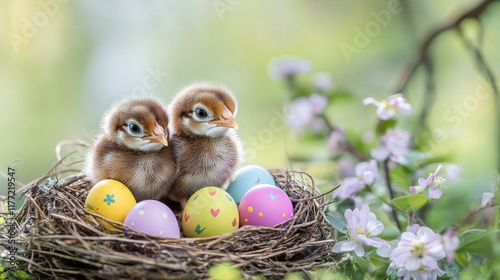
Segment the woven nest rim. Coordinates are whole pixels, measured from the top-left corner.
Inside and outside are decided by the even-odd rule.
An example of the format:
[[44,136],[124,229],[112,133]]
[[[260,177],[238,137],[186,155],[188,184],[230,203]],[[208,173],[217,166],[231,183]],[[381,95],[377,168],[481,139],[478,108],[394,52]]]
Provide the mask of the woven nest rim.
[[312,269],[337,267],[340,256],[332,254],[331,249],[335,242],[333,229],[326,218],[323,210],[328,203],[324,201],[327,193],[322,194],[315,188],[313,178],[305,172],[278,169],[270,170],[278,186],[286,192],[293,202],[295,214],[293,219],[274,227],[245,226],[236,231],[213,237],[195,238],[157,238],[132,230],[117,229],[112,235],[97,222],[103,220],[114,223],[104,218],[88,212],[82,205],[90,184],[84,174],[70,175],[60,180],[53,174],[32,182],[23,192],[27,199],[15,216],[17,223],[19,249],[17,258],[22,268],[40,278],[47,277],[74,279],[105,279],[116,278],[179,279],[208,278],[208,269],[216,263],[229,262],[241,270],[243,278],[247,279],[257,275],[273,278],[280,278],[291,272],[299,272],[306,273]]

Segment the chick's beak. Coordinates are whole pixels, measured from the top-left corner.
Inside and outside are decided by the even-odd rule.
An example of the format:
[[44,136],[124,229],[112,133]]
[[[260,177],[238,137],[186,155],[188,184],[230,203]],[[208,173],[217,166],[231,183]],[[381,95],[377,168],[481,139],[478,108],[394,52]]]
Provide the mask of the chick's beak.
[[168,146],[168,142],[167,137],[168,137],[163,128],[163,127],[156,122],[155,124],[155,128],[153,130],[153,134],[150,136],[143,137],[142,139],[146,140],[150,140],[153,143],[160,143],[166,146]]
[[238,129],[238,125],[233,116],[233,115],[229,109],[224,105],[221,115],[220,119],[213,120],[208,122],[210,124],[215,124],[218,126],[226,127],[231,128]]

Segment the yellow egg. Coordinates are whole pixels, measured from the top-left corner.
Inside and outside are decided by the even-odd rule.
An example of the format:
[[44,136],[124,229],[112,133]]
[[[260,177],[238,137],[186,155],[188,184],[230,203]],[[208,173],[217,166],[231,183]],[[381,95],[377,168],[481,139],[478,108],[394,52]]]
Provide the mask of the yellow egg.
[[219,235],[225,233],[234,231],[239,228],[239,214],[238,209],[234,200],[226,191],[220,188],[211,186],[200,189],[191,196],[185,205],[182,217],[182,227],[184,234],[188,237],[206,237]]
[[[137,203],[133,195],[127,187],[119,181],[108,179],[96,183],[89,192],[85,201],[85,208],[91,212],[101,215],[111,220],[118,222],[123,223],[130,209]],[[109,223],[103,222],[104,226],[109,229],[114,228]]]

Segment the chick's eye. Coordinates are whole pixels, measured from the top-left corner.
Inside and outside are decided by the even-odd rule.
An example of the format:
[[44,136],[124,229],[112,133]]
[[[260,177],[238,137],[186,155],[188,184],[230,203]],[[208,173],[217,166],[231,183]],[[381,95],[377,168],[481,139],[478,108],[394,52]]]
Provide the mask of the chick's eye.
[[197,108],[196,110],[195,108],[195,113],[198,118],[203,119],[207,118],[208,116],[208,114],[206,110],[201,108]]
[[128,125],[128,127],[129,131],[133,134],[137,134],[135,135],[141,134],[143,133],[142,129],[139,124],[138,124],[134,122],[130,122]]

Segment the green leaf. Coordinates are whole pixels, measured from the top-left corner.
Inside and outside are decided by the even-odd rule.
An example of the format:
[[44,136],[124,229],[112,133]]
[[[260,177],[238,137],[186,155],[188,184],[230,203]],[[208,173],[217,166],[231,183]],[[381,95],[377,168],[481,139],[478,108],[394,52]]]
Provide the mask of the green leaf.
[[222,262],[211,267],[208,272],[211,279],[218,280],[224,280],[235,279],[233,280],[243,279],[241,273],[242,272],[231,263],[227,262]]
[[444,269],[446,273],[447,277],[449,277],[452,279],[458,279],[460,276],[463,270],[463,267],[456,261],[454,261],[451,265],[446,261],[444,261]]
[[415,169],[423,165],[422,163],[426,160],[430,158],[430,154],[425,152],[421,152],[416,150],[411,150],[406,153],[403,156],[404,161],[400,164],[402,164],[411,168]]
[[377,134],[378,135],[380,136],[384,135],[389,128],[393,128],[396,126],[397,122],[398,121],[394,119],[391,119],[387,120],[380,120],[377,124],[376,130]]
[[491,232],[481,229],[472,229],[462,233],[459,238],[460,244],[456,252],[465,252],[474,253],[483,256],[487,258],[491,258],[492,254],[491,248],[493,247],[491,240]]
[[309,133],[305,133],[302,135],[300,140],[303,142],[309,142],[317,144],[323,144],[326,138],[326,137],[324,134],[316,133],[307,132]]
[[364,275],[369,271],[369,264],[368,259],[364,258],[356,258],[354,262],[354,265],[357,269],[358,274],[356,279],[364,279]]
[[448,162],[451,160],[452,156],[451,154],[444,154],[440,155],[435,155],[427,158],[423,161],[421,165],[424,166],[430,165],[433,164],[439,164],[443,163]]
[[349,91],[345,91],[339,90],[340,91],[336,91],[326,97],[328,97],[328,104],[337,104],[341,102],[348,101],[352,100],[354,95],[350,92]]
[[303,279],[303,276],[301,274],[297,273],[289,273],[291,274],[287,274],[284,278],[284,280],[299,280]]
[[425,205],[429,200],[425,195],[421,194],[418,194],[414,195],[410,195],[399,197],[396,198],[392,200],[392,204],[400,210],[404,212],[412,212],[416,211]]
[[332,226],[334,228],[338,231],[344,234],[348,233],[347,232],[346,228],[347,224],[346,220],[342,217],[335,214],[327,213],[326,216],[328,220]]
[[471,260],[471,258],[470,254],[466,252],[462,252],[460,253],[456,252],[455,255],[455,261],[461,265],[463,267],[467,267]]
[[391,179],[394,185],[395,185],[402,189],[407,190],[411,186],[412,182],[412,170],[411,170],[407,167],[400,165],[398,165],[392,169],[390,173]]
[[487,231],[483,229],[473,229],[464,232],[460,235],[459,239],[460,241],[460,245],[457,251],[459,252],[464,250],[464,248],[471,247],[471,245],[475,245],[479,242],[481,242],[486,239],[489,235],[488,231]]

